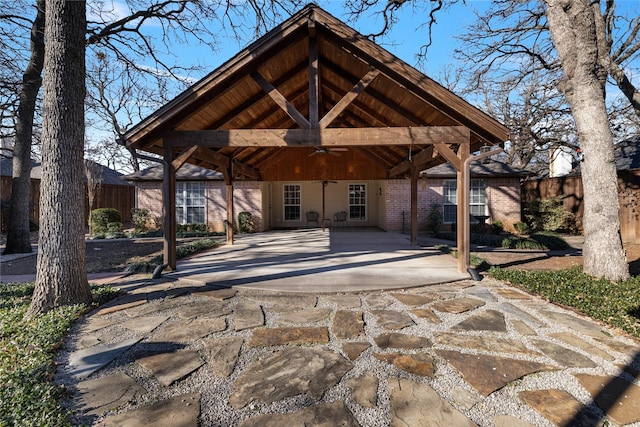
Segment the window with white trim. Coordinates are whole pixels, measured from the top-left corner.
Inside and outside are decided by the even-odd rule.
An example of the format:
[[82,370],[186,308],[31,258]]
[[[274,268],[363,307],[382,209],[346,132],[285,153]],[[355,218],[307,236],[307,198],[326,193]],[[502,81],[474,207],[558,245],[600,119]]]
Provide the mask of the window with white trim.
[[205,223],[205,188],[203,182],[176,182],[176,219],[178,224],[201,224]]
[[298,184],[286,184],[283,186],[284,196],[283,198],[284,202],[284,221],[301,221],[301,186]]
[[349,220],[366,220],[366,184],[349,184]]
[[[488,182],[484,179],[475,179],[470,181],[470,216],[476,216],[487,215],[488,211],[486,190]],[[443,219],[445,223],[457,223],[457,180],[445,180],[443,187]]]

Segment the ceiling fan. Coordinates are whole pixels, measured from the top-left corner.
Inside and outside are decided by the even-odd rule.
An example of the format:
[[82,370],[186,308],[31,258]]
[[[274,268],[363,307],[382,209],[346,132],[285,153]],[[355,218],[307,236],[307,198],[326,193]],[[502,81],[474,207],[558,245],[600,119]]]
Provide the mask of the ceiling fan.
[[342,155],[338,152],[343,152],[348,151],[348,148],[333,148],[319,147],[315,147],[313,152],[309,155],[309,157],[313,156],[317,154],[330,154],[335,156],[339,156]]

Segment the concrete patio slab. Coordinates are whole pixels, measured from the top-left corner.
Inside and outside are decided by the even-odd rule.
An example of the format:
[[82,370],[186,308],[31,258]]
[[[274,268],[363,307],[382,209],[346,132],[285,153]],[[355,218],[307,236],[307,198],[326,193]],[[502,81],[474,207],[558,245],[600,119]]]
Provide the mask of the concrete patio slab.
[[330,229],[324,232],[319,229],[308,229],[277,231],[238,236],[234,245],[221,247],[215,250],[179,262],[177,271],[166,275],[169,277],[222,287],[235,287],[286,292],[352,292],[379,289],[396,289],[457,281],[470,276],[458,272],[456,259],[432,248],[411,246],[408,235],[370,228],[354,229]]

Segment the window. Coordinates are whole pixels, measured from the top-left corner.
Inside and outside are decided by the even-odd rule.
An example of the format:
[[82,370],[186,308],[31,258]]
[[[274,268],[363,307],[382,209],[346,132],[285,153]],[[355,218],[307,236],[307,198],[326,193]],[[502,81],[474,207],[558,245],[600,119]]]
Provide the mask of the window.
[[204,183],[200,182],[176,182],[176,219],[178,224],[201,224],[205,223],[205,200]]
[[301,188],[299,184],[284,184],[284,221],[297,221],[301,220]]
[[[487,203],[486,190],[487,184],[486,180],[478,179],[470,181],[470,216],[487,215]],[[443,214],[445,223],[453,223],[457,222],[457,180],[445,180],[443,188],[443,206],[444,210]]]
[[366,220],[366,184],[349,184],[349,220]]

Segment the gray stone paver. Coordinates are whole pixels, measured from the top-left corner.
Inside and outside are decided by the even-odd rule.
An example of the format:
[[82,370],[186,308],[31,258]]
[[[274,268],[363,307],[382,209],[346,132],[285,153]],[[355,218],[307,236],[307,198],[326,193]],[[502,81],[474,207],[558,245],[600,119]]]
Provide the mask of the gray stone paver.
[[110,363],[116,358],[142,339],[140,338],[130,338],[125,340],[91,347],[87,349],[79,350],[74,352],[69,355],[68,366],[67,372],[74,377],[78,379],[83,379],[88,377]]
[[[366,292],[355,295],[286,295],[272,294],[179,285],[138,288],[134,297],[123,299],[116,310],[90,316],[84,325],[80,325],[68,348],[92,347],[70,353],[63,365],[78,391],[73,407],[88,425],[98,416],[97,425],[157,426],[198,425],[202,399],[204,412],[212,402],[221,401],[214,419],[228,426],[335,425],[391,426],[450,425],[523,426],[557,424],[577,416],[593,425],[603,425],[560,381],[558,390],[537,390],[517,388],[530,374],[550,375],[557,371],[574,376],[580,387],[606,409],[608,418],[617,424],[639,423],[640,388],[619,378],[574,372],[593,366],[601,372],[617,372],[618,368],[637,375],[637,366],[626,366],[639,347],[604,331],[603,327],[576,314],[564,313],[543,301],[493,281],[463,282],[390,292]],[[504,407],[495,407],[491,397],[506,386],[516,388],[512,402]],[[521,420],[515,408],[526,410],[531,423]],[[197,386],[203,378],[215,378],[210,386]],[[446,387],[434,387],[454,372]],[[610,390],[603,394],[600,389],[611,382]],[[302,405],[292,410],[289,401]],[[477,419],[478,414],[487,412],[486,418]]]
[[77,386],[80,393],[80,397],[77,402],[76,409],[92,415],[100,415],[108,410],[121,407],[145,394],[146,390],[135,382],[131,377],[123,373],[118,373],[101,377],[97,379],[82,381]]
[[165,352],[141,356],[135,361],[146,369],[164,386],[168,386],[180,379],[184,378],[203,365],[204,362],[196,351],[184,350],[185,351]]
[[477,426],[440,396],[430,386],[406,379],[389,380],[389,392],[391,399],[391,427],[398,427],[405,426],[420,427],[443,426]]
[[200,393],[190,393],[192,394],[181,395],[165,400],[160,401],[152,405],[145,406],[120,414],[112,416],[106,418],[104,425],[111,427],[146,427],[150,426],[159,427],[186,427],[198,425],[198,417],[200,413]]
[[415,324],[413,320],[406,314],[402,312],[393,310],[372,310],[371,313],[377,318],[377,322],[379,326],[385,329],[395,330],[399,330],[409,326],[413,326]]
[[363,312],[359,311],[337,310],[334,316],[332,327],[333,334],[339,339],[352,339],[364,336],[365,332],[364,325]]
[[227,377],[231,374],[237,362],[244,339],[241,337],[225,337],[223,338],[212,338],[204,343],[205,347],[210,351],[210,359],[209,366],[216,375]]
[[547,341],[539,339],[531,340],[531,342],[546,355],[561,365],[566,367],[570,367],[593,368],[597,366],[595,362],[583,355],[560,345]]
[[238,409],[242,408],[252,401],[256,401],[268,404],[282,399],[286,397],[304,393],[308,393],[318,398],[322,396],[328,389],[341,380],[342,376],[352,368],[352,363],[345,359],[337,353],[330,350],[311,348],[289,348],[277,352],[268,358],[253,362],[237,379],[234,383],[234,390],[229,399],[229,404]]

